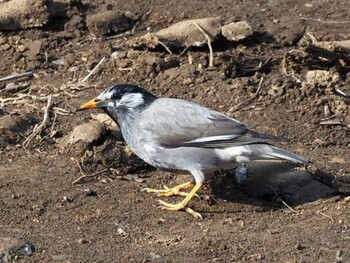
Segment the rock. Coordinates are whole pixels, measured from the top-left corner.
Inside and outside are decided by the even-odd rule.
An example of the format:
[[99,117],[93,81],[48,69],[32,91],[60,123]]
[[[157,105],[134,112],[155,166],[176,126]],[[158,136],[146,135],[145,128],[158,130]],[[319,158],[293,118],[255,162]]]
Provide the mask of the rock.
[[111,10],[106,11],[95,14],[87,16],[87,27],[90,33],[98,37],[101,37],[108,34],[115,33],[119,33],[127,31],[131,29],[134,25],[138,18],[138,17],[130,12],[123,12]]
[[339,48],[342,48],[344,51],[349,52],[350,52],[350,40],[342,40],[340,41],[317,41],[315,44],[316,46],[333,51],[333,52],[337,52]]
[[72,15],[69,20],[65,23],[64,28],[67,32],[70,32],[74,33],[77,29],[81,29],[84,25],[84,19],[79,15]]
[[21,44],[17,46],[17,51],[22,53],[27,50],[27,47],[25,45]]
[[85,188],[83,192],[84,196],[88,197],[92,197],[97,196],[97,192],[91,189],[87,188],[86,190]]
[[146,34],[140,37],[137,37],[126,42],[127,45],[132,48],[136,48],[145,47],[153,49],[160,45],[159,39],[153,34],[151,33],[146,33]]
[[90,242],[86,239],[82,238],[80,238],[79,240],[78,238],[78,242],[77,240],[78,244],[86,244]]
[[283,163],[277,163],[257,162],[249,165],[248,175],[247,179],[243,182],[241,184],[246,193],[252,196],[274,196],[275,192],[285,197],[288,197],[288,200],[294,204],[309,202],[331,195],[335,192],[332,188],[315,180],[311,174],[302,168],[296,168],[296,164],[281,162]]
[[99,114],[91,114],[91,118],[94,120],[99,121],[99,122],[104,124],[108,129],[119,130],[118,126],[107,114],[101,113]]
[[38,40],[34,41],[32,41],[28,43],[28,52],[27,50],[26,54],[29,59],[34,59],[40,52],[42,44],[42,42]]
[[302,37],[305,31],[305,26],[304,21],[303,21],[299,19],[292,19],[291,20],[289,16],[285,17],[282,17],[277,24],[275,23],[271,24],[268,28],[271,33],[276,40],[278,42],[284,46],[291,46],[297,43]]
[[91,114],[91,118],[94,120],[98,121],[103,124],[104,124],[107,129],[110,130],[111,135],[117,139],[118,140],[122,140],[122,135],[118,125],[106,114],[102,113],[100,114]]
[[201,18],[203,19],[188,20],[182,21],[178,23],[174,24],[155,33],[148,33],[143,36],[131,40],[126,43],[132,47],[136,47],[145,46],[150,48],[154,48],[160,45],[178,48],[182,47],[201,46],[207,43],[207,39],[199,29],[196,25],[200,26],[209,37],[212,43],[217,37],[220,33],[220,18]]
[[227,40],[232,41],[240,41],[253,34],[253,31],[251,27],[248,23],[247,21],[241,21],[239,22],[233,22],[223,26],[221,29],[222,34]]
[[203,19],[188,20],[177,23],[167,28],[163,29],[159,31],[154,34],[159,40],[166,44],[170,45],[174,44],[176,46],[184,46],[188,47],[193,46],[200,46],[207,43],[207,39],[195,24],[199,25],[208,35],[212,41],[219,35],[220,31],[220,20],[217,18],[201,18]]
[[313,85],[317,87],[331,88],[335,87],[333,86],[338,83],[340,79],[339,73],[325,70],[311,70],[306,73],[306,78],[304,83],[303,81],[303,85]]
[[74,130],[62,139],[59,144],[59,147],[63,149],[72,146],[81,150],[85,150],[88,148],[93,146],[106,132],[105,126],[101,123],[97,121],[93,121],[85,124],[80,125],[74,128]]
[[332,187],[338,191],[338,192],[346,195],[350,195],[350,175],[346,175],[342,176],[336,177],[332,183]]
[[12,0],[0,4],[0,30],[5,31],[10,31],[38,27],[45,25],[48,21],[49,17],[49,13],[47,9],[46,0]]
[[5,115],[1,117],[0,118],[0,148],[5,146],[10,143],[14,143],[18,141],[21,137],[21,134],[25,134],[29,129],[34,120],[32,116],[28,114],[22,115],[17,115],[13,114],[15,115]]
[[106,141],[101,145],[93,147],[93,155],[91,156],[93,164],[94,163],[99,163],[103,165],[105,167],[116,167],[120,164],[121,156],[121,152],[115,140],[110,138],[111,139],[106,139]]
[[283,94],[284,90],[282,86],[275,84],[274,84],[268,89],[267,93],[273,97],[281,96]]
[[15,119],[10,115],[6,115],[0,118],[0,130],[5,130],[18,131],[19,128],[17,123]]

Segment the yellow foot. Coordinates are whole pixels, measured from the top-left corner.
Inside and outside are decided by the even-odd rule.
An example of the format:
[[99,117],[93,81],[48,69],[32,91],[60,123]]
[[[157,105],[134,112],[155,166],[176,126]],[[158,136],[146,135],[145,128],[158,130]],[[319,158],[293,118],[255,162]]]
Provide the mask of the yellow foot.
[[175,211],[184,210],[189,213],[194,217],[198,219],[203,220],[203,218],[201,214],[188,207],[185,205],[183,200],[181,203],[176,204],[172,204],[165,202],[161,200],[158,200],[158,201],[161,206],[160,208],[164,210]]
[[[188,196],[189,193],[181,191],[184,189],[190,188],[195,186],[195,183],[193,182],[186,182],[188,183],[181,184],[176,186],[172,188],[170,188],[166,186],[164,186],[164,189],[159,189],[145,188],[141,190],[150,193],[157,193],[158,196],[162,196],[167,197],[176,195],[179,196],[184,196],[184,197]],[[199,197],[197,194],[193,195],[199,198]]]

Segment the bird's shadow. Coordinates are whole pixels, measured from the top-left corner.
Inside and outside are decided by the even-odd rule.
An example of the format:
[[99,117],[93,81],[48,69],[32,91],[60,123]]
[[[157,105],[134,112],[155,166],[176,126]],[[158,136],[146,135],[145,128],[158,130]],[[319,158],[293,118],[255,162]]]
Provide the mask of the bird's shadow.
[[[237,167],[233,169],[217,172],[211,175],[208,182],[212,198],[214,204],[216,200],[224,200],[228,202],[247,204],[260,207],[264,211],[269,211],[272,209],[280,209],[288,206],[292,207],[322,199],[330,198],[336,195],[337,191],[331,187],[331,179],[332,175],[325,176],[326,173],[320,173],[325,177],[319,178],[320,171],[314,172],[310,172],[305,167],[301,167],[292,163],[280,162],[260,162],[248,164],[246,177],[237,172]],[[157,169],[145,163],[135,156],[129,159],[129,165],[128,173],[133,173],[138,174],[144,178],[148,178],[152,177]],[[174,171],[169,171],[169,174],[175,176]],[[192,178],[189,174],[187,178]],[[161,170],[163,174],[166,171]]]
[[248,166],[248,172],[245,179],[239,178],[243,175],[237,173],[237,169],[230,170],[214,174],[210,181],[210,185],[212,190],[212,195],[216,198],[231,202],[255,205],[259,206],[264,210],[279,209],[288,206],[295,206],[315,201],[321,199],[325,199],[330,198],[336,195],[337,191],[325,183],[315,179],[315,176],[306,169],[290,163],[266,162],[261,163],[254,163]]

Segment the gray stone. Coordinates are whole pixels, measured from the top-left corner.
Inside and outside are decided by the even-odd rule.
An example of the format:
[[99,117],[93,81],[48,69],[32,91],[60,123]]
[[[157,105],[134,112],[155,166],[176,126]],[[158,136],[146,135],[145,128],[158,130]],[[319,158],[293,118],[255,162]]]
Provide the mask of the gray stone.
[[93,145],[96,142],[106,133],[106,130],[104,125],[98,121],[93,121],[78,126],[74,128],[74,130],[66,136],[60,141],[59,146],[61,148],[66,148],[69,146],[73,145],[83,149]]
[[240,21],[238,22],[232,22],[226,25],[225,25],[221,28],[222,34],[227,40],[232,41],[240,41],[253,34],[253,31],[251,26],[245,21]]
[[342,176],[336,177],[332,183],[333,188],[337,190],[338,192],[343,194],[346,195],[350,195],[350,175],[346,175]]

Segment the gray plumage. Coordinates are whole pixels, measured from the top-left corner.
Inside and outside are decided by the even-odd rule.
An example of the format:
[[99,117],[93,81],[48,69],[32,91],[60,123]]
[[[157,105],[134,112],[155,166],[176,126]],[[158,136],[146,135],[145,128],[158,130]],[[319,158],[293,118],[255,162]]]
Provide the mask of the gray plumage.
[[[172,210],[185,210],[197,218],[203,218],[200,214],[188,207],[188,203],[201,187],[206,179],[206,175],[214,171],[224,168],[231,167],[238,163],[243,163],[260,160],[284,160],[296,163],[303,164],[308,162],[305,158],[285,150],[280,149],[269,144],[270,141],[278,141],[282,139],[272,135],[251,130],[238,121],[225,115],[195,103],[179,99],[165,98],[159,98],[137,86],[124,84],[110,87],[103,92],[94,99],[82,105],[80,109],[102,108],[112,119],[118,123],[124,139],[136,155],[152,166],[167,169],[189,171],[195,179],[195,183],[189,182],[174,187],[161,190],[146,188],[147,192],[157,193],[161,196],[181,195],[185,197],[183,201],[177,204],[170,204],[160,200],[163,209]],[[189,193],[181,191],[191,187],[193,188]]]
[[119,125],[125,141],[138,156],[151,165],[160,168],[191,171],[198,170],[204,174],[240,163],[259,160],[285,160],[297,163],[305,163],[309,161],[298,155],[269,145],[267,141],[277,141],[282,138],[251,130],[238,121],[225,115],[195,103],[179,99],[167,98],[158,98],[136,86],[128,85],[117,85],[108,89],[98,96],[97,99],[110,101],[109,106],[104,109]]

